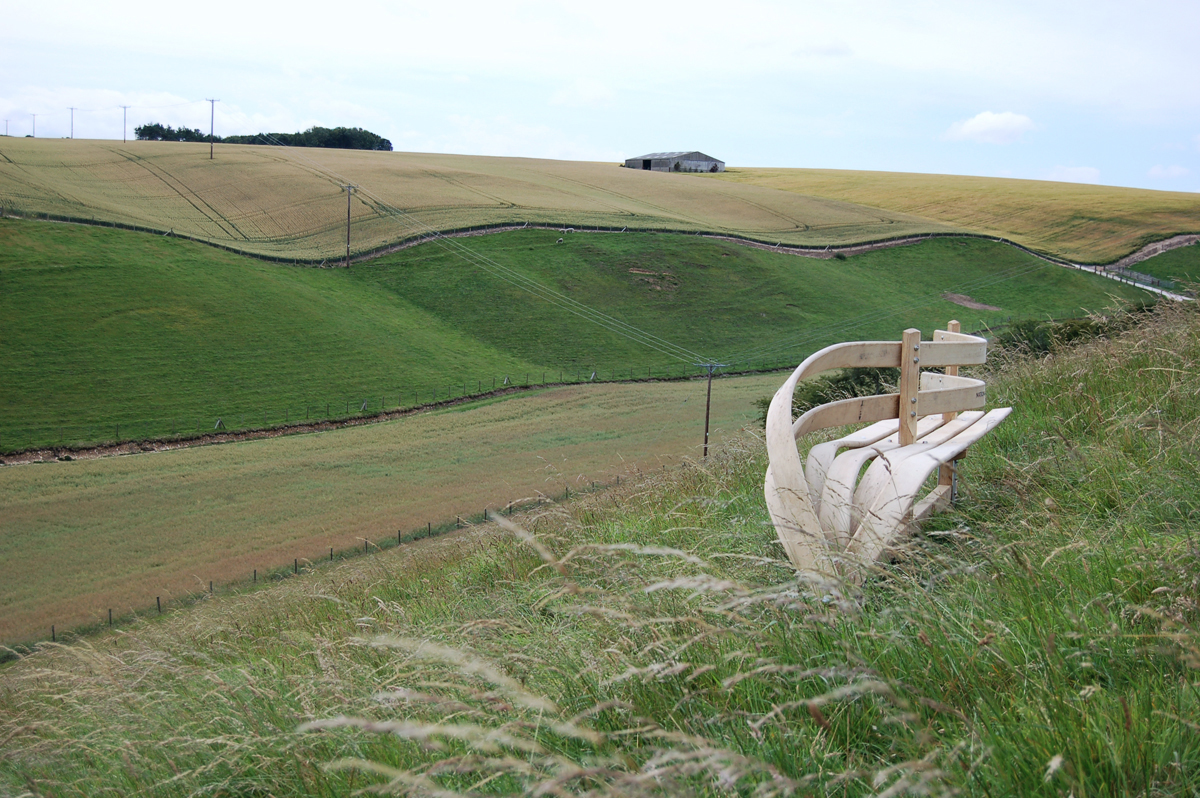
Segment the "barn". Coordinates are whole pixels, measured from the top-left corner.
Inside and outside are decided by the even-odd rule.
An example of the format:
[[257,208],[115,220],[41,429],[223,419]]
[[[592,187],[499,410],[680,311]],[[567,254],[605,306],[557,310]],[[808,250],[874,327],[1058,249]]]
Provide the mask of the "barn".
[[726,163],[698,151],[680,151],[652,153],[625,160],[625,168],[656,171],[697,172],[724,172]]

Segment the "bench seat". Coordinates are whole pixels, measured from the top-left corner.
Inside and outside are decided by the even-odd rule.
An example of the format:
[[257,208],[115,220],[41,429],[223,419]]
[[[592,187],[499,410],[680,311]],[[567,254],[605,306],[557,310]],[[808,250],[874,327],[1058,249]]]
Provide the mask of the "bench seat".
[[[770,459],[764,489],[772,520],[789,558],[799,571],[858,582],[899,536],[907,535],[913,525],[952,502],[956,460],[1011,412],[1011,407],[983,412],[987,389],[982,381],[957,375],[957,366],[981,364],[986,356],[986,340],[959,332],[955,321],[944,331],[938,331],[931,342],[921,342],[919,331],[907,330],[903,342],[860,342],[830,346],[805,360],[773,398],[768,414],[767,441]],[[798,381],[829,369],[857,366],[900,367],[901,393],[849,399],[822,405],[792,420],[791,398]],[[868,426],[832,441],[812,446],[802,467],[796,441],[812,430],[866,421]],[[938,484],[921,495],[928,480],[937,471]],[[920,372],[921,365],[942,367],[946,373]]]

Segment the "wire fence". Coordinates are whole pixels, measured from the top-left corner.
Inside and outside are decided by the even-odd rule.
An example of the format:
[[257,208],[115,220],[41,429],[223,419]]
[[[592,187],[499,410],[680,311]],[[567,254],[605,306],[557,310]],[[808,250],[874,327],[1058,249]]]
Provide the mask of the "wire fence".
[[207,582],[207,590],[159,594],[140,608],[90,610],[91,621],[54,624],[32,639],[0,646],[0,662],[32,652],[39,642],[67,642],[104,629],[128,626],[145,619],[163,615],[174,609],[186,608],[221,594],[237,594],[291,578],[313,573],[323,566],[395,548],[427,538],[486,523],[489,513],[508,515],[542,505],[566,501],[581,494],[595,493],[622,484],[618,474],[612,482],[589,481],[572,488],[570,484],[564,484],[561,492],[544,493],[499,504],[490,504],[477,511],[465,511],[436,523],[428,521],[422,526],[398,529],[394,535],[363,537],[353,547],[329,547],[328,554],[307,550],[290,562],[252,570],[232,580],[227,572]]
[[[440,385],[409,388],[401,386],[343,393],[333,400],[265,403],[259,407],[215,412],[185,410],[152,418],[67,419],[51,424],[11,425],[0,421],[0,454],[13,455],[25,452],[48,450],[63,452],[100,447],[157,442],[176,442],[216,436],[295,430],[331,424],[346,424],[436,407],[440,405],[500,395],[511,390],[583,384],[680,380],[703,376],[707,372],[689,363],[611,367],[579,367],[503,374],[480,378],[449,381]],[[791,361],[776,358],[730,364],[723,373],[762,372],[795,366]]]

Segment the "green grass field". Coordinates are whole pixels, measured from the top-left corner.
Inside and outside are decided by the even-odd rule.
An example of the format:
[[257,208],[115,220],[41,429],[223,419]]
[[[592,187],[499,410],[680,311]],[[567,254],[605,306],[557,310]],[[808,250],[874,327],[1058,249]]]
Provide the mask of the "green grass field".
[[[52,624],[60,630],[105,618],[110,607],[120,616],[154,607],[156,595],[169,602],[206,589],[210,580],[222,589],[293,562],[326,559],[330,548],[362,551],[364,539],[383,545],[430,523],[440,525],[460,515],[477,523],[483,508],[577,491],[700,455],[704,425],[704,381],[570,386],[428,413],[370,426],[141,455],[0,468],[0,644],[46,636]],[[718,379],[713,390],[712,440],[722,441],[756,419],[755,399],[773,392],[782,379],[775,375]]]
[[1080,263],[1110,263],[1148,243],[1179,233],[1200,232],[1200,198],[1197,194],[1042,181],[947,175],[803,169],[739,168],[706,178],[756,186],[875,207],[887,213],[909,213],[942,224],[989,235],[1002,236],[1033,249]]
[[1134,265],[1132,269],[1159,279],[1185,283],[1200,283],[1200,245],[1190,245],[1160,254]]
[[223,595],[80,642],[50,647],[0,669],[0,793],[15,795],[344,795],[348,794],[670,796],[1192,796],[1200,789],[1200,657],[1197,527],[1200,319],[1193,305],[1167,305],[1122,337],[1032,359],[993,358],[989,397],[1016,410],[962,462],[962,501],[857,588],[806,585],[783,562],[761,498],[766,456],[756,440],[732,446],[705,467],[680,468],[569,504],[515,518],[534,540],[493,527],[353,561],[246,595]]
[[[308,269],[268,264],[187,241],[134,232],[56,223],[0,220],[0,404],[0,452],[39,446],[160,437],[211,430],[219,417],[227,428],[255,428],[303,419],[405,406],[485,391],[504,382],[604,379],[696,373],[689,360],[674,360],[536,298],[432,243],[346,269]],[[1146,295],[1134,288],[1044,263],[1009,247],[979,240],[943,239],[836,260],[807,259],[683,235],[577,234],[525,231],[465,240],[471,252],[693,352],[739,367],[787,366],[819,347],[849,337],[892,337],[909,325],[929,331],[957,316],[972,331],[1015,318],[1072,316],[1107,306],[1111,295],[1134,301]],[[974,310],[944,300],[944,293],[962,294],[998,310]]]

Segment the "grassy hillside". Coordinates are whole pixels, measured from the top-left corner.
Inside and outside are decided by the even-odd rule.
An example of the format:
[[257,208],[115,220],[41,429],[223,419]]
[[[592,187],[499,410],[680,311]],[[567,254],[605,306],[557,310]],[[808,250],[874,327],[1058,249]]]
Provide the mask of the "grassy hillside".
[[[296,268],[269,264],[168,237],[76,225],[0,220],[0,400],[8,410],[0,419],[0,451],[43,445],[157,437],[212,429],[219,417],[228,428],[260,427],[300,419],[421,403],[490,389],[493,383],[597,378],[694,373],[690,357],[677,361],[534,297],[436,244],[424,244],[347,270]],[[470,252],[693,352],[742,367],[791,365],[811,350],[848,336],[892,338],[907,325],[930,330],[957,316],[969,330],[1024,317],[1070,316],[1108,304],[1110,293],[1131,300],[1145,295],[1137,289],[1044,263],[1009,247],[978,240],[949,239],[864,254],[845,260],[815,260],[682,235],[578,234],[526,231],[467,240]],[[944,299],[943,294],[961,294],[994,310],[970,309]]]
[[1160,279],[1192,284],[1200,282],[1200,245],[1191,245],[1160,254],[1131,267],[1137,271]]
[[1029,247],[1082,263],[1109,263],[1150,242],[1175,234],[1200,231],[1200,194],[1040,181],[945,175],[801,169],[740,168],[709,177],[714,179],[877,207],[888,213],[910,214],[949,226],[1008,238]]
[[1123,337],[1035,361],[1015,360],[990,379],[992,401],[1014,405],[1015,413],[963,461],[963,501],[857,590],[813,590],[781,563],[760,492],[766,457],[753,440],[705,466],[685,468],[518,520],[536,539],[491,528],[330,568],[248,596],[219,596],[188,611],[140,622],[127,631],[44,651],[0,670],[0,791],[16,794],[295,794],[334,796],[365,789],[407,794],[770,795],[1193,795],[1200,787],[1197,518],[1200,375],[1186,365],[1200,360],[1200,321],[1193,307],[1172,306]]
[[[703,436],[705,384],[694,382],[570,386],[473,406],[443,410],[365,427],[142,455],[0,468],[0,644],[35,639],[79,625],[154,607],[157,596],[170,603],[205,589],[212,580],[221,591],[278,567],[328,558],[329,549],[362,551],[364,539],[383,547],[427,524],[442,525],[459,515],[478,521],[482,509],[542,495],[556,497],[670,463],[697,452]],[[724,439],[755,419],[753,400],[777,388],[777,375],[719,379],[713,390],[712,440]]]
[[[517,222],[733,232],[776,241],[827,245],[951,228],[926,219],[760,187],[708,182],[686,175],[642,172],[605,164],[529,159],[221,145],[211,161],[208,145],[168,142],[57,141],[13,138],[0,141],[0,207],[135,225],[190,236],[245,251],[288,258],[337,258],[345,253],[346,196],[340,185],[349,181],[362,187],[352,201],[353,249],[363,252],[434,229]],[[413,216],[398,217],[382,209],[380,202]]]
[[735,233],[767,241],[822,246],[875,240],[916,233],[962,231],[1007,237],[1038,250],[1083,262],[1109,262],[1156,238],[1200,230],[1200,201],[1192,194],[1021,180],[825,170],[734,169],[716,177],[626,170],[613,164],[513,158],[220,145],[210,161],[208,145],[173,142],[128,142],[12,138],[0,140],[0,207],[174,232],[250,252],[288,259],[339,258],[344,252],[345,194],[340,185],[350,181],[365,189],[352,199],[353,249],[364,252],[434,229],[445,230],[485,224],[540,223]]

